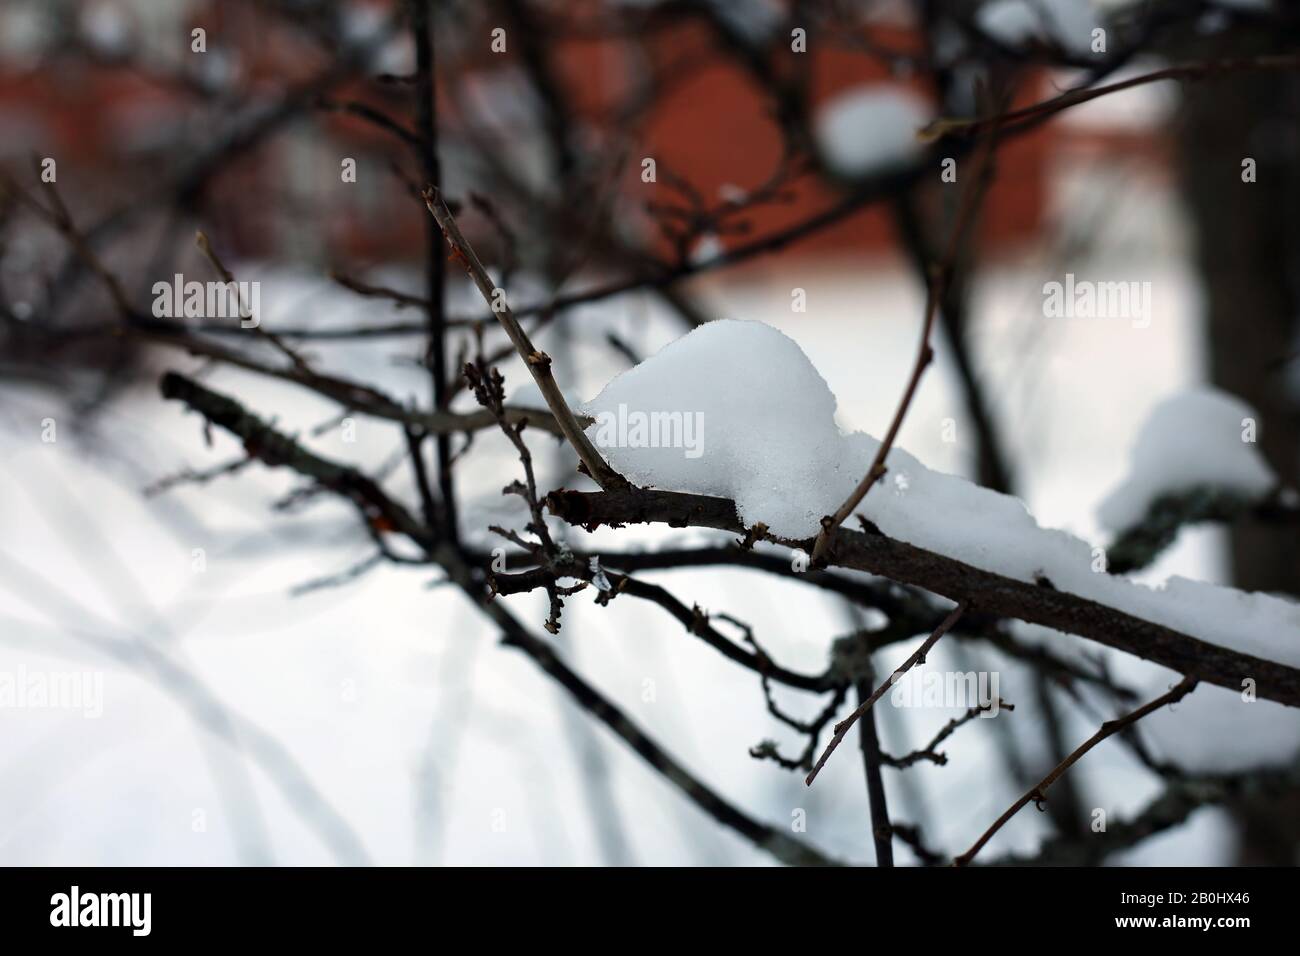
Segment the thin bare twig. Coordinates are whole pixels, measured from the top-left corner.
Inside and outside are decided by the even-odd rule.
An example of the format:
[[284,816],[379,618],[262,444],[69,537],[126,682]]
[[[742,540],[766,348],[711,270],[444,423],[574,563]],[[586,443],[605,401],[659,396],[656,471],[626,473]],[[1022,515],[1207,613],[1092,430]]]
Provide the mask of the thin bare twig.
[[1016,110],[1001,112],[992,116],[963,119],[940,118],[921,131],[921,138],[931,142],[953,135],[973,135],[989,129],[1002,127],[1014,132],[1020,124],[1038,121],[1063,110],[1110,94],[1159,81],[1175,79],[1197,79],[1230,73],[1257,70],[1300,70],[1300,54],[1228,59],[1173,66],[1098,87],[1068,90],[1060,95]]
[[917,664],[925,661],[927,652],[958,620],[969,606],[964,602],[958,604],[916,651],[902,665],[846,718],[835,726],[834,733],[826,748],[806,778],[805,785],[810,786],[849,730],[879,699],[905,673]]
[[549,356],[535,348],[493,283],[475,252],[464,237],[437,189],[429,185],[423,193],[426,204],[441,228],[454,257],[463,265],[523,359],[565,437],[577,453],[589,475],[605,490],[628,487],[629,482],[608,465],[586,436],[567,403],[550,369],[551,361]]
[[83,232],[77,228],[70,212],[53,181],[42,183],[54,209],[47,208],[26,190],[4,170],[0,170],[0,196],[8,192],[64,237],[77,257],[102,281],[116,308],[122,313],[130,312],[129,299],[118,277],[106,267]]
[[227,286],[233,286],[238,315],[242,318],[252,320],[251,330],[274,347],[296,367],[304,372],[309,371],[308,363],[293,349],[289,347],[277,336],[261,327],[260,316],[252,316],[250,305],[242,301],[234,274],[224,263],[214,249],[207,235],[201,231],[196,231],[196,245]]
[[885,461],[895,441],[923,374],[932,361],[934,355],[930,339],[939,308],[944,299],[956,259],[967,232],[967,227],[981,195],[988,185],[992,158],[997,138],[996,126],[983,141],[975,162],[977,172],[962,193],[955,221],[943,259],[932,268],[928,285],[925,313],[916,360],[892,421],[865,476],[835,513],[822,519],[822,529],[815,542],[811,558],[813,567],[823,567],[826,562],[826,553],[835,531],[859,505],[867,493],[886,472]]
[[[504,416],[504,378],[496,368],[485,365],[481,357],[477,363],[465,363],[463,374],[478,402],[496,417],[500,428],[516,450],[525,476],[525,483],[513,482],[503,489],[503,494],[515,494],[523,499],[529,510],[531,520],[526,527],[537,539],[536,543],[526,541],[516,534],[493,526],[492,530],[531,552],[553,570],[562,554],[551,537],[538,496],[531,453],[522,437],[526,422],[509,425]],[[548,596],[550,611],[544,626],[549,633],[558,635],[563,604],[562,597],[575,590],[558,587],[559,572],[541,583]]]
[[1194,677],[1184,677],[1177,685],[1164,694],[1123,717],[1103,723],[1097,732],[1070,754],[1034,787],[1015,802],[984,832],[968,850],[953,860],[953,866],[962,867],[967,865],[1002,826],[1027,804],[1032,801],[1038,804],[1045,802],[1047,789],[1073,765],[1100,742],[1140,720],[1144,717],[1166,705],[1176,703],[1192,691],[1198,683]]
[[938,746],[947,739],[960,727],[996,707],[999,714],[1002,710],[1014,711],[1014,705],[999,698],[996,703],[980,704],[971,707],[963,714],[947,722],[925,747],[911,752],[901,757],[882,754],[882,763],[900,769],[905,769],[922,761],[928,761],[940,766],[947,764],[947,755],[937,750]]
[[[335,283],[363,297],[391,299],[395,308],[417,307],[421,309],[427,309],[428,301],[427,297],[404,292],[388,287],[369,284],[335,270],[329,270],[328,277]],[[401,331],[410,333],[427,332],[427,324],[401,325]],[[468,320],[449,320],[446,325],[470,325]]]

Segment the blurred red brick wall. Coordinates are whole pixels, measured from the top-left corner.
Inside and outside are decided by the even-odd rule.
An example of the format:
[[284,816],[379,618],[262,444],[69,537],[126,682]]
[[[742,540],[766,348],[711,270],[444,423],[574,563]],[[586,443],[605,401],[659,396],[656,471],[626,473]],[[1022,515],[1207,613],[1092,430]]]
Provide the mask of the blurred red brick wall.
[[[724,184],[748,189],[768,179],[780,158],[781,140],[768,100],[741,67],[718,53],[701,25],[688,23],[642,37],[567,42],[558,48],[557,61],[563,89],[587,120],[603,115],[629,88],[635,48],[644,48],[660,67],[691,65],[632,130],[640,155],[652,156],[713,201]],[[41,139],[82,167],[112,171],[120,162],[122,117],[145,114],[183,121],[186,102],[180,92],[163,90],[126,70],[98,66],[22,75],[5,74],[0,66],[0,114],[42,124]],[[999,153],[998,174],[981,228],[986,253],[1031,240],[1040,228],[1045,203],[1046,159],[1058,132],[1051,126],[1009,142]],[[377,260],[410,257],[424,227],[420,215],[394,177],[387,177],[384,193],[367,193],[368,208],[360,209],[340,199],[324,219],[332,254]],[[264,228],[280,185],[299,172],[286,145],[275,139],[224,174],[218,189],[226,209],[222,217],[244,255],[274,255],[274,229]],[[867,208],[793,246],[784,254],[822,257],[884,252],[893,245],[892,227],[886,209]],[[815,41],[806,55],[814,105],[848,87],[865,82],[892,82],[881,63],[860,53]],[[306,74],[300,51],[274,33],[237,21],[222,23],[222,30],[258,33],[251,50],[239,45],[244,73],[268,89],[279,88],[286,73],[298,78]],[[835,202],[833,189],[805,181],[789,204],[762,206],[747,214],[755,236],[779,229]],[[391,154],[392,138],[354,117],[322,113],[316,116],[343,156],[358,150]],[[518,43],[504,57],[489,53],[486,35],[481,49],[457,68],[477,71],[517,65]],[[672,198],[662,183],[647,187],[639,179],[639,162],[632,162],[627,187],[635,200]],[[336,95],[374,100],[372,85],[356,84]],[[885,35],[876,30],[872,38],[898,47],[912,41],[908,34]],[[213,46],[223,41],[212,20],[196,17],[194,23],[208,23]],[[444,96],[439,107],[452,122],[452,103]],[[379,104],[392,113],[392,94]],[[1026,102],[1048,91],[1028,91]],[[322,165],[337,169],[337,159]]]

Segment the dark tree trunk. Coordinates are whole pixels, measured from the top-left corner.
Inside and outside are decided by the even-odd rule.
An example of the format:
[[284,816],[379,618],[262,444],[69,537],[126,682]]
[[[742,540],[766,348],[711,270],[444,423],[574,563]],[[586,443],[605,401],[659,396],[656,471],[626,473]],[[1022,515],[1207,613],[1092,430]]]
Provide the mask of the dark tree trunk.
[[[1284,364],[1297,348],[1297,318],[1300,314],[1300,132],[1300,84],[1290,73],[1258,72],[1216,77],[1213,82],[1186,85],[1178,132],[1184,192],[1194,231],[1197,270],[1203,282],[1210,379],[1218,386],[1248,401],[1259,413],[1258,447],[1285,485],[1300,484],[1300,406],[1293,383],[1295,369]],[[1300,536],[1281,528],[1244,524],[1233,530],[1231,552],[1233,580],[1240,588],[1300,594]],[[1242,162],[1249,157],[1256,161],[1256,182],[1242,182]],[[1247,41],[1247,52],[1264,52],[1266,41]]]
[[[1184,87],[1178,139],[1184,194],[1194,232],[1196,264],[1204,292],[1209,376],[1215,385],[1244,399],[1258,411],[1258,447],[1286,486],[1300,485],[1300,398],[1297,394],[1295,359],[1300,318],[1300,82],[1291,73],[1239,73]],[[1233,581],[1240,588],[1300,595],[1300,536],[1291,529],[1245,523],[1231,532],[1230,556]],[[1293,795],[1276,800],[1254,800],[1236,809],[1241,830],[1240,863],[1294,866],[1300,846],[1300,799]],[[1269,37],[1243,37],[1233,55],[1279,51]],[[1243,160],[1255,159],[1255,182],[1242,182]],[[1199,49],[1191,56],[1224,55],[1224,50]]]

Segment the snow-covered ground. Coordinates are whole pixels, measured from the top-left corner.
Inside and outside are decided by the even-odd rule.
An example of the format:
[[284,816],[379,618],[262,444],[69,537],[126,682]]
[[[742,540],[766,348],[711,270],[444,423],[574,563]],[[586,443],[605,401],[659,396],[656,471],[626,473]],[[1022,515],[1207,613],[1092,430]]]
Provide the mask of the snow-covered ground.
[[[6,389],[0,402],[0,674],[82,673],[102,682],[102,708],[0,708],[0,863],[273,863],[770,863],[770,858],[706,818],[613,737],[583,717],[521,654],[501,647],[480,613],[429,570],[381,567],[346,584],[293,596],[294,586],[346,569],[369,550],[348,509],[328,500],[272,511],[295,481],[259,467],[146,499],[142,487],[185,466],[202,469],[238,456],[236,442],[218,433],[207,448],[199,421],[144,386],[106,411],[93,438],[80,437],[55,397]],[[1038,257],[990,266],[977,285],[978,353],[1023,497],[1040,523],[1104,544],[1095,508],[1126,477],[1133,438],[1156,403],[1201,378],[1202,361],[1197,290],[1177,247],[1142,261],[1123,254],[1072,260],[1071,270],[1095,280],[1138,279],[1152,283],[1149,322],[1044,317],[1042,284],[1064,278],[1060,265]],[[764,737],[798,745],[768,714],[754,676],[729,663],[653,606],[623,597],[602,609],[585,592],[568,600],[559,644],[567,660],[719,792],[779,828],[807,815],[806,838],[841,860],[872,861],[864,788],[856,754],[840,752],[814,785],[746,753]],[[697,285],[711,317],[762,320],[794,339],[835,395],[840,427],[880,435],[892,414],[915,351],[922,290],[896,262],[753,270]],[[996,742],[1000,728],[1019,739],[1031,766],[1046,771],[1038,706],[1023,667],[981,650],[1016,712],[964,726],[947,745],[948,766],[885,772],[895,820],[923,823],[928,845],[961,851],[1017,796]],[[750,621],[764,647],[789,668],[820,670],[833,638],[855,626],[842,602],[805,585],[735,569],[645,573],[685,601]],[[1207,686],[1142,724],[1159,752],[1210,768],[1283,760],[1300,746],[1300,714],[1262,701],[1244,707],[1231,692]],[[590,399],[623,367],[593,329],[614,329],[643,357],[683,331],[651,298],[636,296],[574,313],[582,345],[547,330],[538,340],[571,375],[568,390]],[[943,341],[897,442],[932,470],[969,474],[973,439]],[[1072,770],[1086,806],[1123,819],[1159,792],[1158,783],[1112,740]],[[467,528],[525,521],[496,491],[518,471],[503,438],[482,433],[459,476]],[[426,394],[413,340],[310,348],[321,364],[410,397]],[[305,437],[335,411],[299,390],[220,369],[206,381]],[[337,322],[359,308],[389,315],[299,276],[266,273],[261,290],[267,328],[289,314]],[[1230,861],[1233,838],[1225,816],[1211,809],[1122,861],[1201,864]],[[394,426],[357,416],[353,443],[338,426],[306,440],[325,454],[377,467],[403,447]],[[1140,578],[1222,580],[1219,531],[1196,529]],[[958,709],[879,707],[884,748],[899,754],[927,741]],[[1120,678],[1152,695],[1168,686],[1169,672],[1068,636],[1036,634],[1063,655],[1105,655]],[[1006,825],[983,855],[1032,851],[1046,825],[1028,809]],[[708,540],[703,532],[637,529],[591,536],[595,547]],[[567,459],[540,433],[531,438],[545,485],[565,480]],[[926,665],[937,670],[972,670],[971,651],[942,641]],[[1070,712],[1065,738],[1082,742],[1106,715]],[[544,603],[532,595],[508,600],[539,633]],[[811,716],[819,702],[778,691],[786,708]],[[410,475],[399,466],[387,487],[409,495]],[[519,363],[505,364],[508,390],[526,382]],[[196,361],[173,354],[159,365],[194,371]],[[899,664],[911,646],[881,654],[881,665]],[[806,291],[807,312],[791,311],[794,287]],[[57,441],[42,441],[45,418],[56,419]]]

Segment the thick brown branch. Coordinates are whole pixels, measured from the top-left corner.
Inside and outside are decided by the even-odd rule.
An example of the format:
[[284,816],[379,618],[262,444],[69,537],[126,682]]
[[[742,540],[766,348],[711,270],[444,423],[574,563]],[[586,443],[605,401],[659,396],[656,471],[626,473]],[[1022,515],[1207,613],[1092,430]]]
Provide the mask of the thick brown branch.
[[[1254,679],[1259,697],[1292,706],[1300,706],[1300,669],[1222,647],[1069,592],[1009,578],[883,535],[839,528],[828,550],[829,565],[872,573],[924,589],[957,602],[970,601],[981,613],[1025,621],[1083,637],[1146,659],[1211,684],[1239,691],[1245,678]],[[664,523],[676,527],[702,527],[742,534],[746,531],[731,500],[698,495],[636,488],[615,492],[556,491],[546,497],[548,510],[571,523],[588,527],[642,523]],[[813,539],[794,540],[769,537],[765,539],[809,552]]]
[[1183,527],[1200,522],[1216,522],[1231,523],[1243,520],[1260,521],[1276,527],[1279,534],[1294,533],[1291,527],[1300,524],[1300,509],[1278,491],[1261,501],[1254,501],[1229,489],[1210,486],[1199,486],[1164,495],[1153,501],[1140,521],[1117,536],[1106,550],[1107,570],[1114,574],[1127,574],[1146,567],[1174,542]]
[[160,386],[164,398],[177,399],[198,412],[208,421],[218,425],[240,438],[249,457],[258,459],[270,466],[286,466],[350,501],[359,509],[370,528],[378,532],[393,531],[404,535],[423,548],[432,547],[430,532],[405,506],[388,496],[373,479],[351,467],[340,465],[315,455],[246,410],[238,403],[175,372],[168,372],[162,378]]

